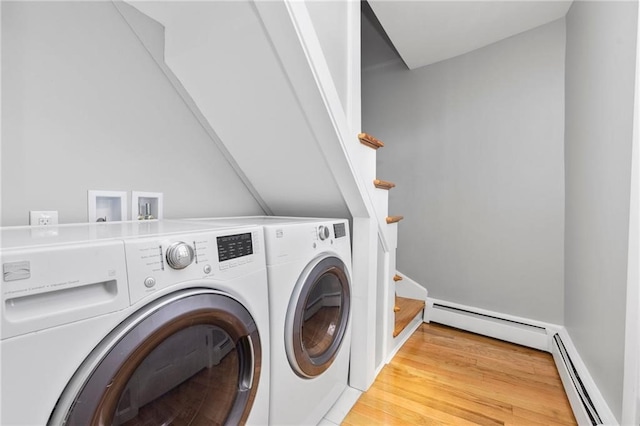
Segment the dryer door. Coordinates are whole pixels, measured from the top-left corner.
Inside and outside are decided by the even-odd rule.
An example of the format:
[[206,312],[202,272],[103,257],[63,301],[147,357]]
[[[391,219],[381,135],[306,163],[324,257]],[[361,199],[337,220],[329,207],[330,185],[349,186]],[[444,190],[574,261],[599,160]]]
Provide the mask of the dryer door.
[[183,425],[242,424],[248,417],[256,392],[260,375],[261,346],[257,328],[249,312],[235,299],[210,290],[203,289],[180,292],[159,300],[137,313],[105,339],[78,371],[65,390],[49,422],[50,425]]
[[350,283],[347,268],[339,258],[332,256],[324,256],[316,259],[305,268],[295,287],[290,301],[286,319],[285,341],[289,363],[295,372],[301,377],[312,378],[321,374],[330,367],[342,344],[348,324],[350,313]]

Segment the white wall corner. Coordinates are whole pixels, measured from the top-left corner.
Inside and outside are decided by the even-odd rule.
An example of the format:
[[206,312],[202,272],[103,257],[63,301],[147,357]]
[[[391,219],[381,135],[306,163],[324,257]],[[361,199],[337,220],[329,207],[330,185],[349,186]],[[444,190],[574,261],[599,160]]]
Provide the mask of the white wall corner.
[[164,26],[125,1],[121,0],[112,0],[114,6],[123,17],[132,30],[143,44],[156,62],[164,63],[164,46],[165,39],[164,30]]
[[[640,24],[638,29],[636,47],[636,69],[634,103],[634,114],[632,144],[631,188],[630,199],[627,286],[627,295],[625,349],[623,392],[622,419],[622,424],[640,424],[640,268],[640,210],[639,206],[640,200],[640,154],[638,142],[640,130]],[[638,8],[638,22],[640,23],[640,8]]]

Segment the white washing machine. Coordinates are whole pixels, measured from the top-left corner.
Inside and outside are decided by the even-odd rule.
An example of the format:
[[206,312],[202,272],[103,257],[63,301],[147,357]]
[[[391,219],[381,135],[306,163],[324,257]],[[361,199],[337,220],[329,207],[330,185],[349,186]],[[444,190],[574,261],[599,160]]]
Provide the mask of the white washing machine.
[[264,227],[269,285],[269,297],[271,321],[271,390],[270,423],[274,425],[314,425],[319,422],[347,387],[351,336],[350,330],[351,286],[351,250],[348,221],[343,219],[319,219],[276,217],[217,218],[220,223],[253,224]]
[[213,225],[172,221],[149,221],[0,229],[3,278],[1,289],[2,311],[0,341],[2,372],[0,425],[156,425],[267,424],[269,415],[270,349],[267,278],[262,230],[258,227]]

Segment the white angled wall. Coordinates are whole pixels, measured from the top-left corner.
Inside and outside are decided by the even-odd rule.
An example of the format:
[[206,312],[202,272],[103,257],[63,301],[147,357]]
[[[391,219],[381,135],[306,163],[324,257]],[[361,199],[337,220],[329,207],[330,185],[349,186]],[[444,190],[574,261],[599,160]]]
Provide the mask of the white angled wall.
[[349,76],[349,57],[348,42],[349,38],[348,25],[352,24],[349,19],[350,2],[334,1],[307,2],[307,10],[312,21],[335,85],[344,111],[348,111],[348,106]]
[[[2,225],[27,225],[29,210],[59,210],[61,223],[87,221],[87,189],[164,192],[165,217],[261,214],[262,210],[111,2],[2,2]],[[158,26],[157,35],[162,37],[162,29]]]

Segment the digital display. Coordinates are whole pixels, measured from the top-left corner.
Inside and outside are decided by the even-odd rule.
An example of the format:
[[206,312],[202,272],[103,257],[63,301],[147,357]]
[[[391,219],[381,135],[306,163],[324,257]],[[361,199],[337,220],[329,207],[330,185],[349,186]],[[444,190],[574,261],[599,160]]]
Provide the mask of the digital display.
[[333,225],[335,238],[339,238],[347,236],[346,235],[346,231],[345,224],[343,223],[338,223]]
[[253,245],[251,232],[241,234],[217,237],[218,259],[221,262],[249,255],[253,254]]

